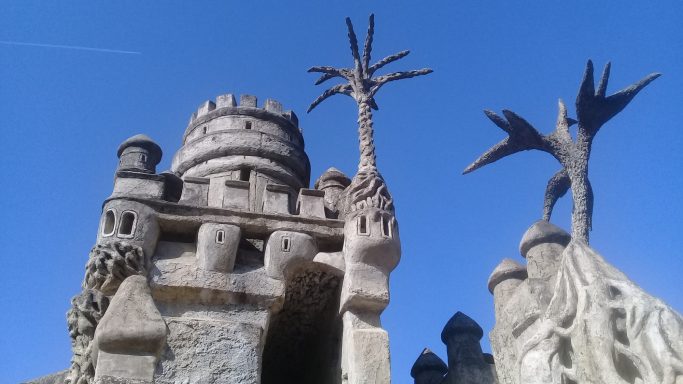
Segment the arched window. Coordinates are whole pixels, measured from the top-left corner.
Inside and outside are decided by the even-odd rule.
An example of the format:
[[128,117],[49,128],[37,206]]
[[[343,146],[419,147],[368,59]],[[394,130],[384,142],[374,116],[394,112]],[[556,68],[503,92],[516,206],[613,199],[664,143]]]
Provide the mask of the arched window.
[[135,212],[131,211],[124,211],[121,216],[121,220],[118,233],[119,237],[133,237],[135,231],[136,221],[137,216]]
[[147,161],[147,157],[146,154],[140,154],[140,161],[144,163],[145,162]]
[[106,211],[103,219],[102,228],[102,236],[106,236],[105,237],[113,235],[115,230],[116,220],[116,215],[114,210],[110,209]]

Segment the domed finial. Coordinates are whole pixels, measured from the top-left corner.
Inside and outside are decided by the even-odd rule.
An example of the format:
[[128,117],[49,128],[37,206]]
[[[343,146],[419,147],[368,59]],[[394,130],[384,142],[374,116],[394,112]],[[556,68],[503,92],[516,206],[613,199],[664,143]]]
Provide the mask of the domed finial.
[[317,179],[314,185],[315,189],[323,190],[330,187],[334,187],[344,189],[351,183],[351,180],[342,172],[336,168],[330,167]]
[[463,313],[458,311],[446,324],[441,334],[441,338],[443,343],[448,344],[449,339],[456,335],[465,334],[469,334],[475,336],[479,341],[483,336],[483,329],[472,319]]
[[526,267],[511,259],[505,257],[492,272],[488,280],[488,289],[490,293],[493,293],[495,287],[503,281],[510,279],[524,280],[528,277]]
[[156,173],[156,165],[160,162],[162,155],[162,149],[150,138],[143,134],[138,134],[127,139],[118,147],[117,155],[120,159],[117,171],[128,171],[148,173]]
[[545,220],[539,220],[530,227],[524,234],[519,246],[521,255],[526,258],[530,249],[537,245],[547,243],[556,243],[565,246],[570,242],[571,238],[570,234],[565,231],[561,228]]
[[432,376],[443,377],[448,371],[447,365],[435,354],[428,348],[425,348],[415,362],[410,372],[411,376],[418,382],[422,375],[426,374],[431,378]]

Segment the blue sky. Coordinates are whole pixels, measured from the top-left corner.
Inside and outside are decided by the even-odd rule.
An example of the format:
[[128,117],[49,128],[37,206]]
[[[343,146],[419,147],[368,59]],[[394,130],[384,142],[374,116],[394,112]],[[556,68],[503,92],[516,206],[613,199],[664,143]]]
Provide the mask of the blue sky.
[[[299,114],[314,179],[331,165],[353,175],[358,159],[355,104],[348,97],[333,97],[306,116],[307,105],[325,88],[313,86],[316,76],[305,72],[312,65],[351,65],[343,17],[352,16],[360,35],[365,33],[368,13],[376,13],[375,59],[408,48],[413,53],[387,70],[434,68],[433,75],[386,85],[376,97],[380,107],[375,120],[378,163],[395,199],[403,244],[403,257],[391,280],[392,303],[383,315],[383,324],[390,334],[394,383],[410,383],[409,368],[425,345],[447,358],[438,336],[449,317],[458,310],[469,314],[488,332],[494,324],[492,298],[485,287],[488,275],[504,256],[522,261],[517,246],[523,232],[540,216],[545,183],[560,166],[548,154],[523,152],[463,177],[462,169],[505,135],[480,112],[484,109],[513,109],[545,133],[553,128],[558,97],[570,104],[570,114],[586,60],[592,57],[598,72],[609,59],[613,64],[609,91],[613,92],[654,71],[664,73],[603,129],[595,139],[589,175],[596,195],[592,245],[633,280],[680,311],[683,307],[681,288],[683,131],[680,121],[683,81],[683,3],[676,1],[632,1],[628,2],[338,1],[108,2],[98,1],[45,2],[3,0],[0,15],[0,161],[3,186],[0,190],[2,262],[0,330],[0,382],[13,383],[69,367],[70,349],[65,319],[70,298],[79,291],[87,255],[95,240],[102,200],[111,193],[118,143],[141,131],[156,139],[165,151],[160,169],[168,168],[191,112],[205,100],[227,92],[274,98]],[[570,199],[561,200],[553,222],[569,229]],[[100,51],[11,44],[6,42],[91,47]]]

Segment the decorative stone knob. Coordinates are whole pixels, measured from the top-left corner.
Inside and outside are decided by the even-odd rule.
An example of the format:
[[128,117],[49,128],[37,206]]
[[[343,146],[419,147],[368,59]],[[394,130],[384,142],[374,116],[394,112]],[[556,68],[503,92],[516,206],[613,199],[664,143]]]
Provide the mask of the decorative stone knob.
[[448,371],[447,365],[435,354],[430,349],[425,348],[415,362],[410,373],[414,380],[415,384],[438,384],[442,381],[444,376]]
[[517,280],[516,286],[523,280],[527,278],[527,268],[512,259],[504,258],[500,263],[492,272],[488,280],[488,291],[493,294],[496,287],[501,283],[508,280]]

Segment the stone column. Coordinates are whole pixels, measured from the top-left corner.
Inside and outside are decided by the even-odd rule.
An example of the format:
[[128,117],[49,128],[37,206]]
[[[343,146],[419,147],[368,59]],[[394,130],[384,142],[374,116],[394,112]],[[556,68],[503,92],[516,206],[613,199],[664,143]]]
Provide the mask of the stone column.
[[381,328],[380,315],[389,302],[389,287],[388,282],[389,274],[396,266],[400,257],[400,243],[393,213],[375,208],[366,208],[347,215],[344,231],[345,238],[343,250],[345,261],[345,274],[342,287],[340,304],[343,322],[342,367],[344,382],[351,384],[390,384],[389,340],[387,332]]

